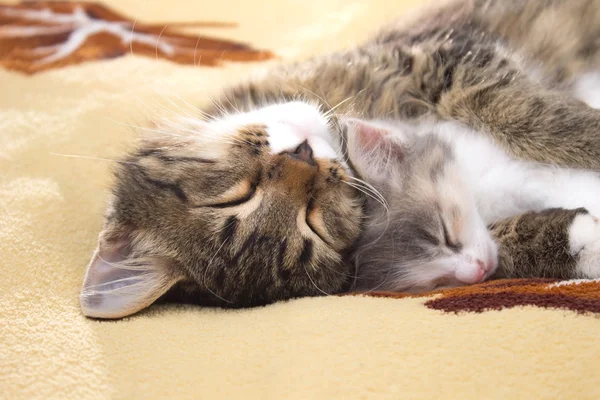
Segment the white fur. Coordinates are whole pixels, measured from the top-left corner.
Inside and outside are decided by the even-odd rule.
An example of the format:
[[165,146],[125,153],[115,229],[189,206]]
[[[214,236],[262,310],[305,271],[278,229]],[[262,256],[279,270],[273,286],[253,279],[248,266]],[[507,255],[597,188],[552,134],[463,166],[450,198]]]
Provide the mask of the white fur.
[[276,104],[244,113],[230,114],[210,124],[211,131],[227,134],[234,134],[236,129],[248,124],[262,124],[266,126],[270,148],[273,154],[293,150],[306,139],[313,150],[314,157],[318,158],[333,159],[337,157],[335,136],[331,133],[326,119],[316,106],[303,102],[292,102]]
[[600,224],[599,219],[588,214],[577,215],[569,230],[569,251],[578,259],[577,264],[577,272],[581,277],[590,278],[600,278]]
[[458,282],[465,284],[473,284],[483,280],[494,272],[497,266],[497,247],[480,215],[469,182],[463,177],[461,168],[452,168],[433,185],[441,208],[442,215],[449,215],[452,207],[460,210],[462,225],[463,226],[457,239],[463,246],[460,252],[451,254],[443,260],[437,260],[436,264],[451,264],[451,271]]

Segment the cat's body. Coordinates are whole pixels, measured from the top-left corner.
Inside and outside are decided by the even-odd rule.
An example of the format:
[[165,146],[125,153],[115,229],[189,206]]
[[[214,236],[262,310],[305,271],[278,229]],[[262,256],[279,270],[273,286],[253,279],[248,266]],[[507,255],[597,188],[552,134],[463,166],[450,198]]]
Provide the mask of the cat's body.
[[[292,65],[278,67],[249,81],[225,90],[222,99],[202,110],[213,118],[205,121],[187,118],[153,129],[163,134],[145,141],[122,162],[116,174],[115,187],[96,254],[89,265],[81,298],[83,312],[90,317],[117,318],[143,309],[166,292],[202,304],[236,307],[257,305],[291,297],[329,294],[349,289],[354,277],[350,254],[370,215],[364,213],[365,196],[381,196],[356,176],[357,161],[346,154],[353,140],[333,116],[334,112],[348,118],[393,120],[419,123],[419,119],[456,122],[518,159],[566,167],[600,170],[600,114],[574,96],[597,102],[598,98],[586,90],[600,68],[600,0],[547,0],[536,2],[521,0],[463,0],[446,3],[390,27],[362,45]],[[497,222],[492,231],[509,244],[512,254],[525,254],[512,233],[523,225],[522,215]],[[530,186],[534,208],[552,205],[535,196],[536,186]],[[596,233],[591,216],[583,224],[592,235]],[[575,213],[568,224],[559,223],[562,229],[579,218]],[[494,207],[487,219],[502,214]],[[462,280],[477,280],[478,276],[459,276]],[[527,210],[529,206],[518,205],[510,210]],[[559,205],[572,205],[563,197]]]
[[600,146],[597,139],[600,122],[599,112],[592,110],[574,96],[596,103],[600,68],[600,23],[600,2],[593,0],[578,1],[550,0],[535,2],[520,0],[460,0],[435,2],[427,9],[389,26],[373,38],[355,47],[290,65],[282,65],[226,90],[216,106],[205,109],[212,115],[221,114],[221,109],[231,112],[251,110],[264,105],[300,98],[318,102],[326,112],[331,107],[338,113],[368,119],[410,120],[428,115],[441,120],[457,121],[495,139],[498,144],[519,158],[579,168],[600,169]]

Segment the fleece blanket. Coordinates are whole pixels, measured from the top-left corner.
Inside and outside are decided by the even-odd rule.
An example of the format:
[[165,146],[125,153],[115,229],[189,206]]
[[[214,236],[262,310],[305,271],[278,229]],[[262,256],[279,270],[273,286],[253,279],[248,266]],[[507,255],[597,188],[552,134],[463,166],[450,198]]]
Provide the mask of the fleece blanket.
[[99,2],[20,3],[0,1],[0,399],[115,399],[148,398],[209,399],[344,399],[355,398],[420,399],[600,399],[600,286],[599,282],[501,281],[415,297],[389,293],[300,299],[249,310],[227,310],[178,305],[159,305],[121,321],[95,321],[82,317],[77,301],[85,266],[93,252],[105,205],[111,164],[138,136],[134,127],[155,116],[188,110],[257,68],[347,46],[366,37],[376,27],[416,5],[419,0],[300,0],[141,1],[137,0],[103,0]]

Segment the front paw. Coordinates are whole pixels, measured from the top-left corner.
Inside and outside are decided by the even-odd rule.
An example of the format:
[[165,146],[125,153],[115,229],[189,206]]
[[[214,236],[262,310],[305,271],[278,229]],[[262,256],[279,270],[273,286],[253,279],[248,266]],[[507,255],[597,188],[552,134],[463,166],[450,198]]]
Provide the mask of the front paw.
[[596,217],[588,213],[576,215],[569,229],[569,243],[571,255],[577,260],[576,271],[578,277],[590,279],[600,278],[600,220]]

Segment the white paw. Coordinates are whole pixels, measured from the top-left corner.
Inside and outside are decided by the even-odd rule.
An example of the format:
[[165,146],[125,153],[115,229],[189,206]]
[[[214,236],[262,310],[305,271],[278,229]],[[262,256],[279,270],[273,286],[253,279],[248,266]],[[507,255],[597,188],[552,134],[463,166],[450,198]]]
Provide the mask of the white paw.
[[592,279],[600,278],[600,220],[590,214],[581,214],[576,216],[569,229],[569,239],[570,253],[578,259],[576,268],[579,276]]

